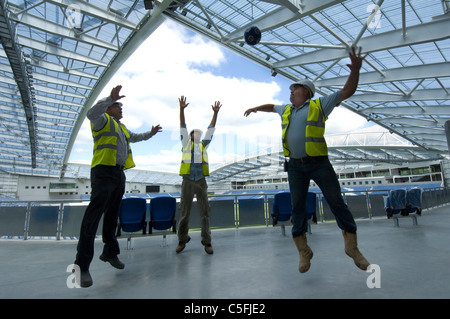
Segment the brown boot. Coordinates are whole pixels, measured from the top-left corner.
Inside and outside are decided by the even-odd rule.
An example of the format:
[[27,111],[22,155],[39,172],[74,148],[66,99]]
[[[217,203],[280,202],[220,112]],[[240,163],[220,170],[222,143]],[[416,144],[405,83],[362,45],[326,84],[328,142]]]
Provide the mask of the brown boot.
[[184,250],[184,249],[186,245],[190,240],[191,238],[188,236],[187,240],[185,242],[179,241],[179,243],[177,247],[176,248],[176,253],[179,253]]
[[308,247],[307,242],[306,233],[301,235],[293,238],[295,244],[298,250],[300,257],[299,267],[299,271],[300,273],[304,273],[308,271],[310,267],[310,261],[313,257],[313,253],[309,246]]
[[204,245],[204,249],[207,254],[213,254],[213,252],[214,252],[211,244],[206,244],[208,245]]
[[356,234],[347,232],[343,230],[342,232],[344,237],[345,249],[346,254],[353,259],[356,266],[361,269],[365,271],[366,271],[370,264],[361,253],[357,247],[357,238]]

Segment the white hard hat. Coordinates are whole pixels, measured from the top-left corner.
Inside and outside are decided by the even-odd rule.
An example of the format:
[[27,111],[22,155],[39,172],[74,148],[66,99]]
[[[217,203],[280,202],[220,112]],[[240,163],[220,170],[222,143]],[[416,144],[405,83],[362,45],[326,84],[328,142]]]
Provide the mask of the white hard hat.
[[308,88],[311,94],[311,98],[314,96],[315,92],[315,86],[312,81],[305,79],[304,80],[300,80],[290,85],[290,90],[292,90],[293,86],[298,85],[304,86]]

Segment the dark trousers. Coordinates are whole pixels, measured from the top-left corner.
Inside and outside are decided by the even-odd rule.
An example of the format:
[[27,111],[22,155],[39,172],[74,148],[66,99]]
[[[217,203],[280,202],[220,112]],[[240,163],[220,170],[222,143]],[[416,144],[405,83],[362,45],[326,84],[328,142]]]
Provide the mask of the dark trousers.
[[335,172],[327,157],[321,157],[304,163],[292,160],[289,162],[288,177],[292,203],[292,221],[293,225],[292,232],[293,237],[299,236],[306,232],[307,226],[306,198],[309,187],[310,180],[313,179],[320,188],[334,215],[339,228],[351,233],[356,233],[357,227],[353,217],[350,211],[344,201],[341,193],[341,189]]
[[103,244],[104,242],[103,254],[109,257],[117,256],[120,252],[120,250],[116,235],[120,205],[125,189],[125,175],[122,169],[117,166],[109,166],[99,165],[91,169],[91,181],[92,189],[90,202],[86,210],[82,221],[75,263],[79,266],[81,271],[88,270],[94,255],[94,243],[96,234],[101,217],[104,213],[102,234]]

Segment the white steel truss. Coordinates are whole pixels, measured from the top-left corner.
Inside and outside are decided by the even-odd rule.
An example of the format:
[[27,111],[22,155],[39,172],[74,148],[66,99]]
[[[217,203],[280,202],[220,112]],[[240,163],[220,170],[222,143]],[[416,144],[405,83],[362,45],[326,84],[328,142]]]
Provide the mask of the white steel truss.
[[[315,81],[318,95],[328,94],[343,86],[348,75],[347,58],[350,46],[360,47],[366,56],[357,92],[342,105],[348,109],[404,138],[423,156],[430,158],[447,155],[448,149],[444,125],[450,118],[449,94],[450,90],[450,17],[448,0],[419,1],[415,0],[264,0],[145,0],[0,0],[0,169],[13,173],[55,176],[63,176],[74,141],[87,112],[111,77],[131,53],[167,18],[174,20],[263,66],[273,75],[285,77],[293,81],[304,77]],[[261,42],[254,46],[246,45],[243,39],[244,30],[256,24],[263,33]],[[342,160],[366,159],[368,153],[355,155],[343,147],[330,154],[332,159],[340,154]],[[370,154],[376,158],[384,157],[371,149]],[[396,153],[395,157],[407,159],[409,155]],[[256,165],[242,164],[244,170]],[[151,2],[151,10],[145,8]]]

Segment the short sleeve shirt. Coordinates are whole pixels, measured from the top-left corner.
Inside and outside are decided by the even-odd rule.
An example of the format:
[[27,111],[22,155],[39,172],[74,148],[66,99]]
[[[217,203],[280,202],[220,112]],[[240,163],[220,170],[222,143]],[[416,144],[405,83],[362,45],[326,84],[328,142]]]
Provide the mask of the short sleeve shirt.
[[[302,158],[307,156],[305,147],[306,139],[306,122],[308,114],[310,100],[307,100],[304,105],[298,108],[293,108],[290,119],[290,123],[287,132],[287,141],[290,151],[290,157],[295,158]],[[341,94],[340,90],[324,97],[320,97],[320,102],[326,117],[329,116],[338,102]],[[284,111],[286,105],[275,105],[274,109],[281,117]]]

